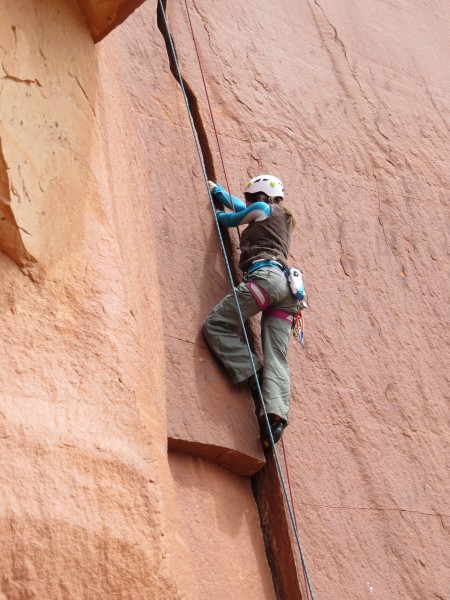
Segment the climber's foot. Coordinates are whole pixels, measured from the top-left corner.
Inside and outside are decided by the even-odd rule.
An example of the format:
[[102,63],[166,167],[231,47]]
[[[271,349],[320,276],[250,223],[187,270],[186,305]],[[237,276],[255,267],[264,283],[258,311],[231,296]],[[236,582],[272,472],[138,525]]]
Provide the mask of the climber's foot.
[[[270,425],[270,429],[272,434],[273,442],[276,443],[281,439],[284,430],[287,424],[286,421],[277,415],[270,413],[268,415]],[[271,446],[271,438],[269,433],[267,429],[267,423],[264,415],[259,420],[261,435],[261,439],[263,447],[267,449]]]

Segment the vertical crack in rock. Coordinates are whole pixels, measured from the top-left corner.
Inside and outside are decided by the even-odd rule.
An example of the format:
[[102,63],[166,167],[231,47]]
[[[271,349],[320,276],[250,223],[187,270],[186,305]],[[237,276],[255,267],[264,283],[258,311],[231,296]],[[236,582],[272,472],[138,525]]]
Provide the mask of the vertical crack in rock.
[[300,582],[301,578],[297,565],[296,558],[293,548],[295,543],[291,534],[292,529],[286,506],[282,488],[277,469],[274,455],[271,451],[267,456],[266,466],[252,477],[252,491],[258,508],[267,557],[273,580],[277,600],[301,600],[303,596]]
[[[344,219],[338,212],[334,207],[333,212],[337,218],[338,222],[339,229],[337,241],[339,245],[340,250],[339,257],[340,264],[344,273],[347,277],[351,277],[349,266],[351,263],[348,261],[353,261],[354,259],[351,255],[347,253],[344,247],[343,240],[343,230],[345,223]],[[323,188],[323,193],[326,200],[330,204],[327,193],[326,183],[324,183]]]
[[17,26],[13,25],[12,24],[11,28],[13,32],[14,38],[14,44],[16,48],[17,46]]
[[[26,186],[24,176],[23,176],[20,164],[17,165],[17,166],[19,177],[21,181],[22,185],[22,189],[24,194],[28,200],[29,203],[31,203],[31,199]],[[15,190],[12,189],[13,193],[20,199],[20,197]]]
[[94,107],[93,107],[88,95],[83,86],[80,82],[77,76],[68,71],[69,76],[73,78],[76,82],[79,88],[86,99],[95,117],[96,117],[96,113]]
[[[300,589],[300,580],[290,534],[290,527],[281,485],[273,456],[268,459],[266,466],[251,479],[253,493],[260,517],[261,526],[268,560],[272,575],[276,595],[278,600],[291,600],[304,598]],[[212,154],[197,98],[183,75],[182,82],[185,89],[197,137],[203,156],[206,172],[209,179],[216,180],[216,176]],[[158,1],[157,10],[157,25],[165,42],[171,73],[180,86],[179,78],[169,38],[161,8]],[[224,232],[224,240],[229,256],[232,250],[231,238],[228,232]],[[253,345],[254,336],[248,327],[249,341]],[[164,11],[167,11],[167,0],[162,0]],[[175,42],[172,37],[172,42],[176,51]],[[234,272],[234,264],[229,265]]]
[[340,217],[337,215],[340,219],[339,228],[339,236],[338,240],[341,251],[340,256],[340,262],[342,269],[344,273],[347,277],[351,277],[351,275],[348,271],[347,264],[347,260],[345,259],[349,258],[345,250],[344,249],[342,239],[342,232],[344,225],[344,220]]
[[37,262],[29,253],[26,249],[23,243],[20,231],[25,233],[31,235],[28,231],[18,226],[15,216],[11,207],[11,190],[8,172],[8,167],[3,153],[2,144],[0,138],[0,250],[12,260],[20,267],[28,267]]
[[[207,176],[211,180],[216,181],[216,174],[213,157],[206,130],[202,117],[198,100],[194,92],[181,72],[181,78],[186,95],[194,126],[196,136],[200,147]],[[165,42],[170,70],[178,85],[180,85],[179,77],[169,37],[159,1],[157,7],[157,26]],[[233,248],[232,239],[229,231],[225,229],[221,231],[228,257],[233,255]],[[231,260],[230,267],[234,279],[236,279],[236,265]],[[162,0],[163,7],[167,17],[167,0]],[[172,44],[177,55],[175,41],[172,36]]]
[[382,213],[381,198],[379,190],[379,186],[377,177],[376,173],[373,173],[373,178],[374,176],[376,186],[378,203],[378,221],[383,233],[383,236],[387,247],[392,254],[395,260],[397,261],[397,257],[389,243],[386,233],[383,221],[382,220]]
[[[194,125],[201,150],[208,178],[215,181],[216,177],[213,161],[212,154],[200,110],[198,100],[190,86],[183,75],[181,75],[183,86],[185,90]],[[158,2],[157,9],[157,24],[165,43],[171,72],[178,84],[180,84],[179,77],[172,51],[168,33],[160,5]],[[163,0],[164,11],[167,13],[167,0]],[[176,47],[175,42],[172,37],[172,41],[176,54]]]
[[[211,180],[216,181],[216,174],[213,157],[206,130],[202,117],[197,97],[189,84],[181,72],[181,78],[186,95],[194,126],[196,136],[200,147],[207,176]],[[157,26],[165,42],[169,63],[170,70],[178,85],[180,85],[179,77],[169,37],[159,1],[157,7]],[[229,231],[225,229],[222,232],[222,236],[228,256],[233,256],[233,248],[232,239]],[[234,279],[236,280],[236,266],[233,261],[230,261],[230,268]],[[162,0],[163,7],[167,17],[167,0]],[[176,54],[176,45],[172,36],[172,43]]]

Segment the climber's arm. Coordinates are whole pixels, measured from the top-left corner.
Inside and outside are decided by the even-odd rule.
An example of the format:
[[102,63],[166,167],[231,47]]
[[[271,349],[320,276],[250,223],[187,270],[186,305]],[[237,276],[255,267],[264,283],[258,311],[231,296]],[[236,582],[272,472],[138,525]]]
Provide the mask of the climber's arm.
[[246,204],[240,199],[234,196],[231,196],[233,202],[231,202],[229,193],[220,185],[215,185],[211,191],[212,197],[226,207],[235,211],[236,212],[242,211],[246,209]]
[[247,208],[243,209],[238,212],[233,213],[223,212],[218,212],[216,213],[219,223],[227,227],[235,227],[247,224],[253,221],[262,221],[270,217],[271,209],[270,205],[264,202],[257,202],[252,204]]

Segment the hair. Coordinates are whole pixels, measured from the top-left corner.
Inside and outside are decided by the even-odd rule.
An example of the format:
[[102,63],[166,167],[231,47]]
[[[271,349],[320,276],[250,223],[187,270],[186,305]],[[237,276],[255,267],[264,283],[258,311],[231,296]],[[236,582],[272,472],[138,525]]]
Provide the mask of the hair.
[[282,197],[270,197],[263,192],[259,192],[251,193],[246,192],[244,195],[247,201],[251,203],[263,201],[269,204],[276,204],[280,205],[283,210],[288,216],[288,218],[292,225],[292,228],[295,228],[296,224],[296,220],[293,213],[285,204]]
[[282,202],[281,207],[288,216],[288,218],[292,225],[293,230],[294,229],[296,225],[296,219],[293,213],[289,207],[288,207],[283,203]]
[[245,192],[244,194],[245,198],[248,202],[253,203],[260,201],[263,201],[269,203],[269,197],[263,192],[257,192],[253,193]]

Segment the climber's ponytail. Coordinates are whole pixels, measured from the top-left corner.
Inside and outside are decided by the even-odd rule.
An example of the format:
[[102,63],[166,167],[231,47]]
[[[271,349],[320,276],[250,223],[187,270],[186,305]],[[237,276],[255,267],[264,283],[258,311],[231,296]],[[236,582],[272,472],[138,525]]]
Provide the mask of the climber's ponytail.
[[296,221],[295,217],[293,213],[285,204],[282,197],[269,197],[266,201],[270,204],[276,204],[280,205],[280,206],[288,216],[288,218],[292,225],[293,230],[294,229],[296,225]]

